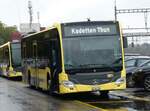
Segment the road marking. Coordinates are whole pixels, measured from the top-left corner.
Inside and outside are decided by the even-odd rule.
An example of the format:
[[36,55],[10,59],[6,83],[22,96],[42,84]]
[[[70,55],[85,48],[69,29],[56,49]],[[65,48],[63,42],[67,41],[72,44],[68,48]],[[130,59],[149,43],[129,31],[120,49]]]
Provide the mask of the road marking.
[[100,103],[129,103],[134,101],[96,101],[94,102],[85,102],[89,104]]
[[129,99],[143,101],[150,102],[150,98],[146,98],[138,97],[131,95],[126,94],[128,93],[122,93],[118,94],[114,93],[110,95],[121,97],[124,97]]
[[75,102],[85,105],[91,107],[95,109],[97,109],[101,111],[108,111],[108,110],[97,107],[86,103],[78,100],[75,100]]
[[[97,107],[93,105],[89,104],[86,102],[87,103],[77,100],[75,101],[78,103],[83,104],[93,108],[96,109],[100,110],[101,111],[128,111],[128,109],[126,108],[121,108],[117,109],[119,108],[115,109],[117,108],[110,109],[112,108],[108,109],[103,109],[99,107]],[[126,102],[130,102],[132,101],[128,101]],[[106,100],[106,102],[107,102],[107,101]],[[112,102],[113,102],[113,101],[112,100]],[[119,102],[119,101],[118,100],[118,102]],[[94,111],[95,111],[95,110],[94,109]],[[96,110],[96,111],[97,111],[98,110]]]

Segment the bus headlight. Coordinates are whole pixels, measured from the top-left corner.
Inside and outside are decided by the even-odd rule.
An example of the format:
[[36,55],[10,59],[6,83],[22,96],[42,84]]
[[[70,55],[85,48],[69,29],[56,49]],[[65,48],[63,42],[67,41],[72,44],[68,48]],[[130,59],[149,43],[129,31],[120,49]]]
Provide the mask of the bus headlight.
[[124,77],[122,78],[120,78],[115,81],[115,84],[118,85],[119,85],[125,82],[126,80]]
[[62,82],[65,87],[72,88],[74,87],[74,83],[70,81],[64,81]]

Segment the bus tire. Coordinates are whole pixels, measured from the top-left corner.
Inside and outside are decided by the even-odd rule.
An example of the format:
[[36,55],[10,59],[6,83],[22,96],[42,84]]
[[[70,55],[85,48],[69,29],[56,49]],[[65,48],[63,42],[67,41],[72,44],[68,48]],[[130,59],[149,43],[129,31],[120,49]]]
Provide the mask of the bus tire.
[[47,73],[47,90],[50,90],[51,82],[51,77],[49,73]]
[[105,98],[109,98],[109,91],[107,90],[103,91],[101,91],[100,94],[101,97]]
[[128,88],[132,88],[135,87],[135,80],[134,82],[133,78],[131,74],[128,74],[127,78],[126,76],[127,86]]
[[30,87],[32,87],[31,80],[31,74],[29,70],[28,73],[28,83]]
[[49,73],[47,73],[47,87],[49,94],[53,96],[54,94],[54,89],[52,81],[52,79]]

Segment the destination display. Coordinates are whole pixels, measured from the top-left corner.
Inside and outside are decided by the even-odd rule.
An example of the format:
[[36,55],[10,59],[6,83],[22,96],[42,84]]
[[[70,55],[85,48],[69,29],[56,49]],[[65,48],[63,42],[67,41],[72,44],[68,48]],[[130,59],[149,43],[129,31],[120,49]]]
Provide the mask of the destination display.
[[65,26],[64,29],[64,36],[67,37],[77,36],[96,35],[112,35],[117,33],[116,25],[114,24],[110,25],[93,25],[87,26],[89,25],[84,26],[86,25],[82,26],[84,25],[80,26],[74,26],[76,25],[70,26]]

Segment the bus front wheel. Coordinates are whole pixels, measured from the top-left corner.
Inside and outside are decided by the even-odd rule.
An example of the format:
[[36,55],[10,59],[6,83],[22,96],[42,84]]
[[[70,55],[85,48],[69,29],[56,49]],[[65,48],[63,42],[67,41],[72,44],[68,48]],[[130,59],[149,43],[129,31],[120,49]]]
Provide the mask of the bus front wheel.
[[100,96],[104,98],[109,98],[109,91],[107,89],[106,91],[102,91],[100,92]]
[[31,74],[29,70],[28,72],[28,83],[31,88],[35,88],[34,87],[31,83]]
[[53,85],[52,78],[51,78],[49,73],[47,73],[47,88],[50,95],[54,95],[54,89]]

